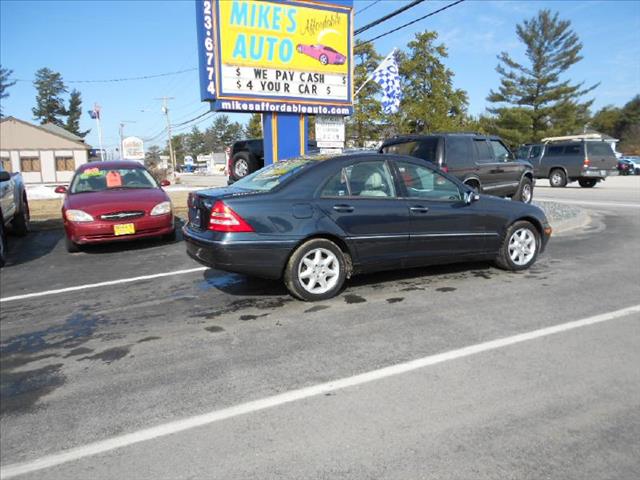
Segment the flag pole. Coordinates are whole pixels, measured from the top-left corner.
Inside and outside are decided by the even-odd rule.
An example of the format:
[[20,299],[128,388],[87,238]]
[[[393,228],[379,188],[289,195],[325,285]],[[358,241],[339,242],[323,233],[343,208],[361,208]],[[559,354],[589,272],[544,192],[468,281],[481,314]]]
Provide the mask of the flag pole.
[[104,155],[102,139],[102,134],[100,121],[100,117],[98,115],[96,118],[97,127],[98,131],[98,135],[100,152],[100,157],[101,161],[104,161]]

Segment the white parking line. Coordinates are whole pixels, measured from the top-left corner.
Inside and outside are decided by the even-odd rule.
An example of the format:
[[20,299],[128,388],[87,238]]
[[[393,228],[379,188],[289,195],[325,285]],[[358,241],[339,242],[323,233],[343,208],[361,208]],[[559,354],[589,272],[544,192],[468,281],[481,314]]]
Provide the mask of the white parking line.
[[554,198],[539,197],[534,199],[535,201],[539,201],[543,202],[546,201],[558,203],[571,204],[589,206],[614,207],[631,208],[640,208],[640,203],[630,203],[610,201],[601,201],[575,200],[568,199]]
[[544,337],[595,324],[609,321],[635,313],[640,313],[640,304],[631,307],[586,318],[461,348],[386,367],[361,374],[295,390],[253,401],[145,429],[78,447],[22,463],[6,465],[0,468],[0,478],[8,479],[110,451],[232,418],[338,390],[356,386],[438,364]]
[[114,285],[158,278],[197,272],[206,270],[208,267],[196,267],[198,268],[187,269],[148,275],[121,279],[90,284],[86,284],[82,285],[26,294],[0,298],[0,303],[26,299],[31,298],[51,295],[106,286]]

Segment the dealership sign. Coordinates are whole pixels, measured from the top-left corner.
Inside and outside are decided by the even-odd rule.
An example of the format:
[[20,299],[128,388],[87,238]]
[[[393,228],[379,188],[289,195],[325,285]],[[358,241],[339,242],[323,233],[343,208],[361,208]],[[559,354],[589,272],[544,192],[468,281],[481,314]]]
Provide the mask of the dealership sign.
[[352,113],[352,10],[349,2],[344,0],[311,1],[307,0],[197,0],[201,99],[212,103],[214,110],[346,115]]

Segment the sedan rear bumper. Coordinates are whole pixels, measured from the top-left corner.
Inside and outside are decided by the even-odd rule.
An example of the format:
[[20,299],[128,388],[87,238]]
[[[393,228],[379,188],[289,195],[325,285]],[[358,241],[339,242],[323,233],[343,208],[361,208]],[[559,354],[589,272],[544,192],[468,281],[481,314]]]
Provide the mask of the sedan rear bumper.
[[[82,223],[65,221],[64,225],[67,236],[71,241],[79,245],[94,244],[117,241],[123,241],[167,235],[173,232],[175,227],[173,214],[167,214],[154,217],[147,216],[127,222],[116,222],[98,221]],[[114,225],[122,224],[130,223],[134,224],[135,234],[115,235],[114,230]]]
[[215,240],[208,238],[203,234],[185,226],[182,231],[186,244],[187,254],[196,261],[206,266],[225,271],[272,279],[277,279],[281,277],[287,261],[296,243],[294,240]]

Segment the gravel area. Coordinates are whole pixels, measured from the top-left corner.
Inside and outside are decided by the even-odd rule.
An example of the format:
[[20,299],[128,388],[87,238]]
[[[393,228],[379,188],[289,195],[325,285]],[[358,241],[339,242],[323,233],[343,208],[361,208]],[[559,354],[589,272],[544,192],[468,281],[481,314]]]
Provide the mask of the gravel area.
[[572,205],[556,203],[549,201],[533,201],[532,203],[542,209],[545,213],[555,233],[559,233],[586,225],[589,220],[589,216],[584,209]]

